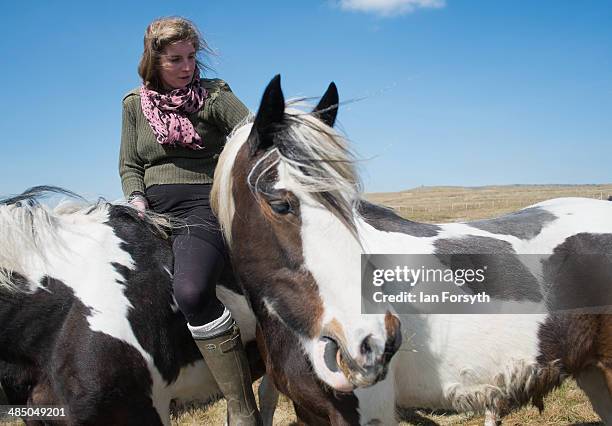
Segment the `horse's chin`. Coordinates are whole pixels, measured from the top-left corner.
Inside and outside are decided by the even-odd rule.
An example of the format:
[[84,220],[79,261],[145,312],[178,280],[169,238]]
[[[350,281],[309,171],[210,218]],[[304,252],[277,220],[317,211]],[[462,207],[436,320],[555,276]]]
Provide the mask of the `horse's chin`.
[[[331,344],[328,340],[320,339],[314,346],[313,354],[311,358],[314,370],[318,378],[337,391],[347,393],[351,392],[357,387],[352,384],[338,367],[337,350],[333,351],[332,359],[330,359],[329,347],[327,346]],[[326,356],[326,350],[328,351]]]

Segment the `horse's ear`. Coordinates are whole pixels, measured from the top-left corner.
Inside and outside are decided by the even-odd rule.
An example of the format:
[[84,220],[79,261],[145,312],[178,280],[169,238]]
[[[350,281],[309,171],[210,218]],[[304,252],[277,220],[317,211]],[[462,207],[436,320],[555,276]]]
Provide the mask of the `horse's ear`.
[[337,116],[339,99],[337,88],[334,82],[331,82],[328,88],[313,111],[313,114],[317,116],[322,121],[329,126],[333,127]]
[[273,144],[273,135],[283,120],[285,107],[285,102],[280,83],[281,77],[278,73],[270,82],[265,90],[256,116],[253,125],[249,139],[251,156],[260,151],[264,151],[270,148]]

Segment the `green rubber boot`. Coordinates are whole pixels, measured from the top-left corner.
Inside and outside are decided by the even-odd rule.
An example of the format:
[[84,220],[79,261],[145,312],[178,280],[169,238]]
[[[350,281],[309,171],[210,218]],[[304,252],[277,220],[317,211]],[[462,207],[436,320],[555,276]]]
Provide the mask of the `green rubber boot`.
[[194,339],[203,357],[227,402],[227,425],[232,426],[260,426],[262,423],[253,392],[249,365],[241,339],[238,326],[234,324],[231,329],[218,336],[204,339]]

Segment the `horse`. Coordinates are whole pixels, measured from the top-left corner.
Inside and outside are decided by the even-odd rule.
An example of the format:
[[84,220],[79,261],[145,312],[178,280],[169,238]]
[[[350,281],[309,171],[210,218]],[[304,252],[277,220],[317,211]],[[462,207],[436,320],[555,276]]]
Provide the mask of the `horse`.
[[[328,414],[326,424],[396,424],[396,408],[424,407],[485,414],[485,425],[492,425],[512,411],[530,403],[543,410],[543,397],[570,375],[575,378],[604,422],[612,423],[612,302],[609,296],[612,263],[606,256],[612,249],[612,203],[600,200],[569,198],[546,201],[508,215],[489,220],[443,224],[426,224],[403,219],[389,209],[364,201],[354,158],[346,139],[333,128],[338,110],[338,92],[332,82],[314,110],[307,112],[286,104],[278,75],[266,87],[256,117],[231,133],[215,171],[212,202],[232,256],[234,270],[262,327],[273,321],[291,332],[305,359],[306,376],[315,378],[321,392],[343,395],[348,404],[331,410],[350,412],[358,420],[345,422]],[[362,313],[362,258],[364,254],[414,254],[431,256],[442,264],[457,255],[474,265],[495,255],[498,267],[516,272],[514,280],[485,281],[499,306],[528,307],[526,311],[504,311],[432,314],[418,309],[398,312],[397,304],[382,305],[375,314]],[[266,364],[278,388],[293,398],[301,396],[292,389],[301,385],[294,371],[274,370],[274,362]],[[267,350],[273,349],[277,361],[299,357],[294,346],[269,340]],[[572,305],[572,299],[593,287],[602,303],[596,307]],[[598,256],[594,262],[564,261],[575,256],[591,259],[592,253]],[[537,262],[529,264],[521,254],[538,254]],[[462,290],[472,297],[479,286],[466,285]]]
[[[116,425],[168,425],[171,402],[177,406],[194,400],[206,404],[221,398],[220,391],[186,327],[186,320],[178,308],[172,294],[173,259],[169,234],[174,225],[166,218],[148,213],[142,214],[128,206],[100,201],[94,204],[78,202],[61,203],[53,209],[37,200],[45,194],[58,193],[74,198],[76,194],[54,187],[37,187],[0,202],[0,387],[4,390],[8,404],[30,406],[51,405],[65,407],[67,424]],[[254,316],[232,275],[231,267],[222,273],[216,294],[232,312],[241,329],[254,379],[260,377],[264,369],[255,343],[256,325]],[[273,414],[262,410],[269,425]],[[29,419],[27,424],[40,424]]]

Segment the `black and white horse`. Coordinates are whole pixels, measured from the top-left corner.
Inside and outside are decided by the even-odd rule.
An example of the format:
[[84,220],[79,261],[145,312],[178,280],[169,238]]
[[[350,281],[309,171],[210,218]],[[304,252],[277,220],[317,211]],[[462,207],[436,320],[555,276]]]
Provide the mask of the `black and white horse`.
[[[605,254],[612,254],[612,202],[575,198],[546,201],[502,218],[474,222],[431,225],[404,220],[387,209],[362,201],[357,173],[345,139],[333,129],[339,99],[333,82],[312,114],[286,107],[278,76],[269,83],[254,121],[236,129],[225,147],[215,173],[213,202],[234,259],[234,268],[260,321],[275,321],[292,331],[317,379],[330,388],[354,397],[353,407],[361,424],[395,424],[395,407],[426,407],[486,413],[487,425],[514,409],[529,403],[542,407],[542,398],[568,375],[575,377],[599,415],[606,423],[612,423],[612,317],[610,307],[612,264]],[[500,269],[511,267],[520,272],[519,277],[488,288],[499,301],[535,309],[534,314],[400,315],[402,335],[397,317],[384,311],[379,315],[361,314],[361,254],[428,254],[441,259],[449,255],[497,255]],[[604,302],[597,313],[563,314],[544,302],[569,299],[592,285],[598,286]],[[595,263],[563,262],[570,256],[602,254]],[[274,375],[279,388],[292,390],[291,378],[279,370]],[[525,265],[519,254],[538,254],[537,265]],[[276,352],[295,350],[291,346],[275,347]]]
[[[35,405],[48,404],[67,407],[69,424],[113,425],[168,424],[170,402],[212,401],[220,397],[219,389],[195,345],[172,295],[173,258],[167,232],[152,216],[141,217],[130,207],[102,202],[89,206],[61,204],[53,209],[37,202],[36,198],[53,189],[41,187],[0,203],[0,383],[11,404]],[[254,377],[262,376],[261,360],[254,345],[255,333],[254,316],[228,270],[218,288],[218,296],[231,310],[240,327],[254,368]]]

